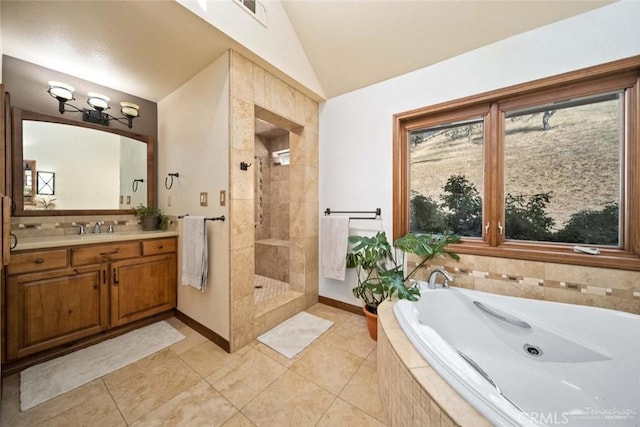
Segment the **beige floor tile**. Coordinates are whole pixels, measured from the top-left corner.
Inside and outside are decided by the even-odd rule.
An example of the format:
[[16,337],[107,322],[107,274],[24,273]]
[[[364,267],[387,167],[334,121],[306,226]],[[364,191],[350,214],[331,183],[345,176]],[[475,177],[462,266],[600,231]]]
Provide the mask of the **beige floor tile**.
[[204,342],[210,342],[207,338],[187,326],[175,318],[172,318],[167,320],[170,324],[186,337],[169,347],[173,351],[177,354],[181,354]]
[[335,399],[333,395],[291,371],[287,371],[264,391],[242,409],[243,414],[258,426],[312,426],[317,423]]
[[167,349],[161,351],[150,355],[104,376],[103,379],[106,385],[110,390],[118,386],[134,377],[145,374],[151,367],[160,365],[166,361],[177,358],[177,356]]
[[357,356],[326,343],[320,342],[291,366],[291,370],[322,387],[333,394],[338,395],[343,388],[365,360]]
[[235,407],[215,390],[206,382],[202,380],[187,390],[186,390],[132,424],[132,427],[155,426],[165,426],[170,427],[220,426],[234,416],[238,411]]
[[357,408],[383,422],[384,422],[384,415],[379,395],[377,373],[375,364],[366,360],[347,384],[340,394],[339,397]]
[[364,317],[333,307],[320,303],[318,303],[305,310],[309,313],[325,319],[330,320],[337,324],[356,318]]
[[354,318],[333,327],[318,339],[362,358],[367,358],[370,353],[375,347],[376,342],[369,337],[365,319]]
[[231,360],[248,351],[250,347],[243,348],[232,354],[228,353],[212,342],[208,341],[201,343],[178,356],[203,377],[208,376]]
[[0,416],[0,425],[13,427],[28,426],[30,427],[41,423],[77,406],[81,405],[100,395],[109,395],[106,387],[102,380],[98,379],[94,381],[43,403],[25,412],[20,412],[20,404],[19,395],[13,398],[2,402],[2,408]]
[[99,395],[56,416],[42,423],[48,427],[87,426],[114,427],[127,426],[127,425],[113,399],[110,394],[106,393]]
[[252,427],[256,425],[250,421],[246,416],[240,412],[239,412],[223,425],[223,427]]
[[350,426],[348,427],[380,427],[385,426],[381,422],[349,404],[338,398],[334,402],[328,410],[323,416],[320,421],[316,426],[321,427]]
[[127,422],[131,423],[135,421],[194,385],[202,378],[182,360],[169,349],[153,355],[122,369],[135,373],[113,387],[109,377],[119,374],[117,372],[105,377],[109,390]]
[[367,357],[366,360],[372,363],[377,364],[377,343]]
[[311,344],[302,351],[292,358],[290,359],[280,353],[261,343],[258,341],[254,348],[258,351],[267,356],[273,360],[286,367],[289,368],[297,361],[313,348],[315,342]]
[[[375,342],[369,339],[363,317],[321,304],[317,304],[306,311],[335,323],[326,333],[291,360],[257,341],[232,354],[227,353],[175,318],[167,319],[168,323],[181,332],[186,338],[167,349],[149,356],[95,381],[24,412],[19,412],[19,374],[4,379],[1,424],[13,427],[43,425],[122,425],[134,423],[138,425],[223,425],[227,426],[282,425],[342,425],[380,425],[375,422],[383,420],[377,387]],[[338,392],[343,399],[336,400]]]
[[282,365],[288,368],[292,366],[302,355],[302,352],[295,356],[294,358],[290,359],[280,353],[261,343],[258,341],[254,348],[256,350]]
[[2,401],[13,399],[15,396],[19,396],[20,390],[20,374],[15,374],[2,379]]
[[238,408],[242,408],[252,399],[265,389],[287,370],[286,368],[253,348],[240,357],[233,360],[214,372],[212,375],[206,378],[208,382],[214,386],[222,395]]

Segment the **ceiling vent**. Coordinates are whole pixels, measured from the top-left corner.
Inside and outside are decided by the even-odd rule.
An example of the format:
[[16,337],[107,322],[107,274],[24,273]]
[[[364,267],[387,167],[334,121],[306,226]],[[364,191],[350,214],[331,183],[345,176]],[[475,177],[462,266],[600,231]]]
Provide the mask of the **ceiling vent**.
[[244,10],[252,16],[265,27],[267,27],[267,13],[266,8],[263,3],[257,0],[234,0],[237,4],[241,6],[243,10]]

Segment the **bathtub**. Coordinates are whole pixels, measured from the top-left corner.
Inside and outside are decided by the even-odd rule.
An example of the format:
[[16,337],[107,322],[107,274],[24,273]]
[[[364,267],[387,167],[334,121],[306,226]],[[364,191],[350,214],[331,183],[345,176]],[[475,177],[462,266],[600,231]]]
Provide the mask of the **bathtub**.
[[401,300],[394,305],[393,312],[402,330],[421,355],[446,382],[493,425],[506,426],[534,426],[557,425],[590,426],[640,426],[640,316],[612,310],[510,297],[453,287],[429,289],[422,283],[422,297],[416,302]]

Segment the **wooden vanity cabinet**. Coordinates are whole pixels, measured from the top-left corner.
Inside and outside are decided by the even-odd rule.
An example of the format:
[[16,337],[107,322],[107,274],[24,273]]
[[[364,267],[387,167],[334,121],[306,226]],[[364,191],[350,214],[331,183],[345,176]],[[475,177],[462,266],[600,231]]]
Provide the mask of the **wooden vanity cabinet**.
[[6,295],[7,311],[7,329],[6,334],[7,360],[19,358],[101,332],[108,328],[108,287],[105,267],[98,265],[76,268],[67,268],[45,272],[8,276]]
[[173,309],[176,305],[177,270],[176,237],[160,239],[119,242],[13,253],[7,272],[6,293],[6,360],[10,361],[76,341],[113,328]]
[[177,263],[175,254],[168,254],[114,262],[110,266],[112,275],[111,298],[111,326],[118,326],[172,309],[176,306],[176,274]]

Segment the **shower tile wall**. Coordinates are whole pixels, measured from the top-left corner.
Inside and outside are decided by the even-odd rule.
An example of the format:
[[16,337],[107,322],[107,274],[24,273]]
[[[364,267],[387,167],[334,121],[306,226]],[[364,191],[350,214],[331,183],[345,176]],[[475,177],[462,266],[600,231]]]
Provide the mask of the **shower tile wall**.
[[271,152],[289,148],[289,139],[287,134],[273,138],[267,138],[256,136],[256,147],[255,152],[256,162],[262,169],[256,169],[256,216],[255,273],[259,275],[289,283],[289,165],[283,165],[275,164],[271,157]]
[[259,159],[262,166],[262,173],[261,192],[256,182],[256,204],[260,203],[258,198],[262,196],[262,222],[258,220],[256,211],[256,241],[268,239],[289,240],[289,165],[284,165],[275,164],[271,158],[271,152],[289,148],[289,139],[288,134],[274,138],[268,139],[256,135],[256,146],[255,157]]
[[[318,301],[318,261],[317,257],[319,208],[318,199],[318,103],[267,71],[236,52],[232,51],[229,83],[230,93],[230,186],[229,201],[230,253],[230,333],[231,351],[235,351],[252,342],[258,334],[274,326],[281,321]],[[289,131],[289,144],[291,151],[289,207],[290,276],[289,281],[292,290],[303,293],[299,298],[271,312],[257,318],[253,301],[255,260],[254,170],[242,171],[238,166],[242,161],[250,163],[254,161],[255,151],[255,124],[256,112],[273,114],[268,118],[259,117]]]

